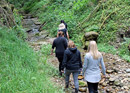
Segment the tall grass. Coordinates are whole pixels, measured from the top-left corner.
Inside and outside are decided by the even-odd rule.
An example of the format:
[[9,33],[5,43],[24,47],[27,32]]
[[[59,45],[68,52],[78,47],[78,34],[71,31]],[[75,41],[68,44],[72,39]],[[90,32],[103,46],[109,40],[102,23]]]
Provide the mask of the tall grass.
[[29,47],[27,43],[26,43],[22,40],[18,38],[14,31],[10,30],[9,30],[6,28],[0,28],[0,93],[62,93],[62,89],[58,89],[50,80],[51,77],[55,74],[56,74],[57,70],[49,65],[45,64],[44,64],[43,60],[38,60],[41,59],[39,55],[34,52],[32,48]]

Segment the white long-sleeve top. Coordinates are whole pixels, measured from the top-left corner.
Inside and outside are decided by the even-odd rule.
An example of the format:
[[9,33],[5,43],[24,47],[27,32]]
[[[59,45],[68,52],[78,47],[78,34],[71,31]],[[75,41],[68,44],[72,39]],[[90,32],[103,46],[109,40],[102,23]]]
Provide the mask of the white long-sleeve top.
[[100,67],[100,64],[102,68],[102,72],[105,76],[106,72],[106,69],[104,63],[102,55],[100,58],[96,59],[93,58],[93,55],[92,57],[90,53],[86,53],[84,61],[83,70],[83,74],[85,78],[83,78],[87,81],[92,83],[96,83],[100,81],[101,79],[101,74],[100,76],[101,73],[99,65]]

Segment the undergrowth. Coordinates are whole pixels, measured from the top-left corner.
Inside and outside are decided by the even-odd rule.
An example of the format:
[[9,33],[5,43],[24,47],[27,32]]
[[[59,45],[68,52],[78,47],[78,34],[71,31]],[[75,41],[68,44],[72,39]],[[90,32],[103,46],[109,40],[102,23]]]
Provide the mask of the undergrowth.
[[[0,28],[0,64],[1,62],[0,69],[0,93],[62,93],[62,89],[58,89],[54,84],[55,83],[50,82],[50,78],[54,75],[57,74],[57,70],[51,66],[47,64],[44,63],[46,63],[45,61],[47,60],[42,60],[41,56],[39,56],[39,53],[35,53],[32,48],[28,46],[28,44],[24,42],[24,41],[17,37],[15,31],[10,30],[6,28]],[[43,57],[44,59],[44,56]]]

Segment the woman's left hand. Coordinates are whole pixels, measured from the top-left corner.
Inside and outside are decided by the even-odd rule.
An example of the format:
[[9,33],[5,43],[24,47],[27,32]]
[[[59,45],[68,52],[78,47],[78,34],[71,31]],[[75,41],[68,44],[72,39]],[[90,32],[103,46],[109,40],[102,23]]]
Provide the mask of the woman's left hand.
[[64,70],[61,70],[62,73],[64,73]]

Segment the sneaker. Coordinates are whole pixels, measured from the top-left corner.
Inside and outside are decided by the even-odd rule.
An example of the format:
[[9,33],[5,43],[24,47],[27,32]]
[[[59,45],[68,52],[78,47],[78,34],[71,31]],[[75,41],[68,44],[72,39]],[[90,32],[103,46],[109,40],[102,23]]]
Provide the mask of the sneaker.
[[75,93],[78,93],[78,89],[75,88]]
[[62,72],[59,72],[59,75],[62,76]]

